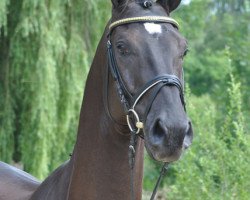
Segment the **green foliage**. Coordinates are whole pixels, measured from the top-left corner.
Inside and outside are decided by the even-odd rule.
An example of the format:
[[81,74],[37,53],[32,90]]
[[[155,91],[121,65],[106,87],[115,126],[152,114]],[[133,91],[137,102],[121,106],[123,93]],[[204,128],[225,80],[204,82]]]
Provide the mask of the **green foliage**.
[[[225,88],[225,84],[228,80],[224,73],[226,70],[228,64],[225,58],[224,53],[225,47],[229,47],[231,52],[233,70],[236,77],[240,76],[242,82],[246,86],[250,84],[249,79],[250,72],[249,67],[249,59],[250,45],[249,28],[250,6],[249,2],[245,1],[232,0],[230,1],[221,0],[217,1],[213,0],[191,0],[191,3],[187,5],[182,5],[178,11],[174,13],[173,17],[177,18],[181,25],[181,31],[188,40],[189,44],[190,53],[186,60],[185,66],[187,82],[189,82],[193,92],[197,95],[201,95],[205,93],[210,93],[215,99]],[[247,101],[249,101],[249,90],[246,88],[242,88],[247,91],[243,94],[245,106]]]
[[5,162],[10,162],[12,157],[12,155],[14,152],[14,140],[13,133],[15,129],[14,121],[15,119],[14,111],[12,107],[12,102],[8,88],[6,88],[7,83],[8,85],[8,81],[7,79],[3,86],[1,87],[0,88],[0,97],[1,101],[0,102],[0,107],[3,108],[0,112],[0,125],[1,123],[0,130],[0,155],[1,159],[7,161]]
[[106,22],[109,15],[105,9],[111,5],[102,1],[48,1],[21,0],[23,1],[0,1],[0,24],[1,30],[0,51],[1,65],[0,104],[1,108],[0,117],[0,159],[9,163],[12,159],[17,162],[22,160],[26,171],[30,172],[39,178],[44,178],[53,169],[66,160],[73,147],[77,130],[79,113],[85,80],[93,53],[105,24],[101,21],[96,23],[99,16]]
[[[9,0],[1,0],[0,5],[0,27],[5,27],[7,24],[7,7],[9,3]],[[4,33],[2,32],[1,30],[0,35]]]
[[[10,82],[9,76],[8,76],[10,72],[8,62],[5,58],[7,54],[5,50],[7,47],[7,42],[3,42],[4,35],[6,35],[6,31],[2,30],[1,27],[6,27],[7,23],[7,7],[10,1],[6,0],[0,1],[0,58],[0,109],[0,156],[5,160],[9,162],[11,161],[11,157],[14,151],[14,140],[13,133],[15,129],[15,117],[14,113],[13,102],[11,98],[10,89],[8,86]],[[5,65],[6,67],[5,68],[1,67]]]

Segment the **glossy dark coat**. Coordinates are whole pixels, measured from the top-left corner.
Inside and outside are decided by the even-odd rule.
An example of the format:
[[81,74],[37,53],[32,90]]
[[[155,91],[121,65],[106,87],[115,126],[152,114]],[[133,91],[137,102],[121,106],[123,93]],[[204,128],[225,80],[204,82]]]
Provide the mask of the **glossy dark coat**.
[[[99,45],[88,76],[81,111],[77,139],[71,159],[54,171],[44,182],[40,183],[33,177],[20,170],[0,162],[0,200],[106,200],[130,200],[130,171],[128,163],[128,147],[130,137],[123,110],[117,94],[114,82],[110,76],[108,86],[106,81],[107,65],[107,52],[106,47],[108,30],[106,29]],[[135,23],[115,28],[111,38],[119,67],[124,81],[131,93],[135,93],[141,86],[158,75],[166,73],[176,75],[182,80],[182,57],[186,48],[186,41],[171,24],[162,24],[163,35],[149,35],[141,23]],[[146,149],[153,158],[160,161],[169,162],[179,159],[182,151],[190,145],[192,140],[192,130],[191,123],[187,118],[179,97],[178,88],[166,87],[157,96],[148,115],[144,130]],[[138,2],[121,0],[112,0],[113,6],[112,21],[128,17],[151,15],[168,16],[170,11],[174,10],[179,4],[179,0],[166,1],[160,0],[148,9],[143,8]],[[141,200],[143,169],[143,157],[144,141],[139,139],[136,152],[135,177],[134,189],[137,200]],[[142,117],[147,100],[147,94],[137,107],[138,112]],[[106,98],[107,91],[108,101]]]

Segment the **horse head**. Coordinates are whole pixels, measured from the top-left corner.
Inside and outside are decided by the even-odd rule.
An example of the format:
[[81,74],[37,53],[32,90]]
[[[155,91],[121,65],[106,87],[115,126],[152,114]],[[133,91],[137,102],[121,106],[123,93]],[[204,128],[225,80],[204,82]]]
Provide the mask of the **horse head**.
[[121,99],[127,110],[127,118],[128,124],[131,130],[143,134],[145,141],[145,146],[150,156],[156,160],[164,162],[171,162],[179,159],[183,151],[191,145],[193,136],[192,125],[186,114],[183,92],[184,81],[182,64],[187,51],[187,41],[180,33],[178,29],[178,23],[173,19],[169,17],[170,12],[174,10],[180,4],[180,0],[160,0],[156,1],[144,0],[137,1],[127,0],[112,0],[113,6],[113,13],[109,30],[109,60],[112,73],[116,81],[117,86]]

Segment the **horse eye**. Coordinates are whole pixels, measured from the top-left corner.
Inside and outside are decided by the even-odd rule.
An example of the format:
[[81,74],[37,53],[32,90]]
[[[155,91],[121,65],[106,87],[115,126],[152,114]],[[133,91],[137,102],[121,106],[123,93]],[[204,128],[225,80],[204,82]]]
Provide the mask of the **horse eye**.
[[118,49],[120,49],[124,48],[124,44],[123,43],[119,43],[116,45]]
[[125,44],[123,43],[118,43],[116,46],[120,54],[125,55],[129,53],[129,51]]

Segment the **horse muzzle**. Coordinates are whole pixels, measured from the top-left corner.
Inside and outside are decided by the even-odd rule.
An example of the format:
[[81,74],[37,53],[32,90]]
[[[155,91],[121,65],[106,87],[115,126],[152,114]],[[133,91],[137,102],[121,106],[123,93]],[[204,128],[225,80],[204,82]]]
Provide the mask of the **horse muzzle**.
[[193,137],[193,133],[192,124],[189,120],[177,123],[176,125],[171,124],[170,127],[164,120],[160,119],[156,119],[149,127],[145,126],[145,144],[147,151],[152,158],[158,161],[165,162],[172,162],[178,160],[181,156],[183,151],[191,145]]

